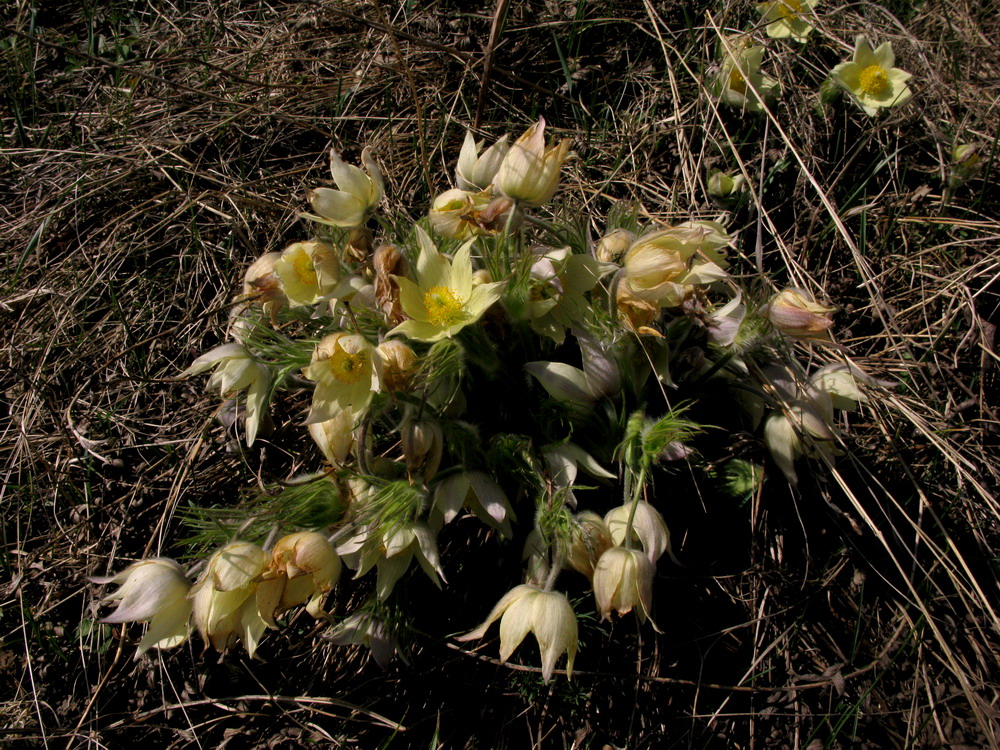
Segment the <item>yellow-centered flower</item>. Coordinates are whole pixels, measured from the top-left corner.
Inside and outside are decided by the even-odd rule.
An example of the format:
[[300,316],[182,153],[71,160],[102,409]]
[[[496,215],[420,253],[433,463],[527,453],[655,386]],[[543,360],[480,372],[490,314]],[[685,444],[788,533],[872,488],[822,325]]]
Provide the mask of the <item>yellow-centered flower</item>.
[[395,327],[388,335],[402,334],[416,341],[433,342],[456,334],[467,325],[476,322],[500,296],[505,282],[474,284],[471,257],[471,241],[462,245],[451,262],[439,252],[425,232],[418,226],[416,232],[420,250],[416,267],[417,284],[405,277],[393,276],[399,285],[402,310],[410,319]]
[[834,82],[852,95],[868,115],[876,115],[879,109],[897,106],[908,102],[913,95],[906,82],[913,76],[903,70],[893,67],[895,59],[891,43],[885,42],[873,51],[868,41],[863,35],[857,35],[853,60],[836,65],[830,75]]
[[763,103],[768,103],[780,93],[780,87],[777,81],[759,72],[765,50],[760,46],[747,46],[738,38],[728,40],[729,48],[723,47],[723,63],[712,87],[716,95],[725,103],[742,111],[759,112],[763,111]]
[[344,410],[348,410],[357,415],[366,408],[374,392],[378,391],[381,377],[381,358],[377,356],[374,349],[361,335],[338,332],[329,335],[320,341],[313,353],[312,363],[303,370],[304,376],[316,383],[311,410],[306,424],[331,420]]
[[776,0],[769,2],[762,2],[757,4],[757,9],[767,24],[766,29],[767,35],[771,38],[790,38],[798,42],[805,42],[814,29],[813,25],[808,21],[814,17],[813,10],[820,0]]

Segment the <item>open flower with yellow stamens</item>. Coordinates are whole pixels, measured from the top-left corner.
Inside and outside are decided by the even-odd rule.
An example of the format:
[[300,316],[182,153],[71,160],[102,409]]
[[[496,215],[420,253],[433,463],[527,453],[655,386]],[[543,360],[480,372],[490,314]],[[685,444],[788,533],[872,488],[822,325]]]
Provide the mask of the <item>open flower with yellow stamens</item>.
[[427,234],[418,226],[416,232],[420,248],[416,269],[417,283],[403,277],[393,277],[399,285],[401,307],[410,319],[393,328],[388,335],[402,334],[415,341],[432,342],[453,336],[466,326],[477,321],[500,296],[506,282],[496,282],[474,285],[471,258],[471,241],[462,245],[451,262],[439,252]]
[[832,80],[852,95],[868,115],[876,115],[879,109],[902,105],[910,100],[912,93],[907,84],[912,75],[898,68],[893,67],[895,59],[891,43],[885,42],[873,50],[865,36],[857,35],[853,60],[836,65],[831,73]]
[[286,297],[293,305],[300,306],[314,304],[324,297],[334,292],[340,279],[340,268],[336,250],[330,244],[314,241],[292,243],[288,246],[273,263],[273,271],[280,280]]
[[813,17],[813,10],[820,0],[777,0],[768,2],[757,3],[757,11],[762,14],[764,22],[767,23],[766,32],[770,38],[790,38],[798,42],[805,43],[815,27],[808,21]]
[[760,46],[746,46],[739,40],[729,41],[730,48],[723,51],[724,62],[713,84],[714,93],[725,103],[742,111],[763,112],[763,103],[770,103],[780,92],[780,87],[777,81],[761,73],[760,69],[765,49]]
[[329,421],[346,409],[358,414],[368,406],[374,392],[378,391],[381,377],[381,359],[370,344],[361,335],[338,332],[324,337],[315,348],[310,365],[303,369],[303,375],[316,383],[308,424]]

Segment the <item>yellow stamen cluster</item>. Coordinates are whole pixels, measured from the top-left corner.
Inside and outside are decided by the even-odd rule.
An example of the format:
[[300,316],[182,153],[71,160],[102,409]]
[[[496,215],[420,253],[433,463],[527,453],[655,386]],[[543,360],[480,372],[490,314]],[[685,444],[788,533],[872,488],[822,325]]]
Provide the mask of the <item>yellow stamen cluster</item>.
[[449,326],[459,322],[463,317],[462,302],[454,290],[448,287],[438,285],[433,287],[425,294],[423,300],[427,311],[429,323],[440,326]]
[[339,348],[327,361],[330,371],[339,382],[346,384],[352,384],[358,381],[364,373],[366,361],[365,352],[350,353]]
[[747,95],[748,89],[745,78],[739,68],[734,66],[729,73],[729,79],[728,88],[733,91],[742,95]]
[[876,64],[872,64],[861,71],[859,75],[859,81],[861,90],[868,95],[876,96],[882,93],[888,87],[888,75],[884,68]]
[[318,279],[313,261],[305,250],[301,249],[295,252],[291,260],[291,264],[302,283],[308,286],[318,286]]
[[803,12],[803,9],[800,0],[781,0],[778,10],[783,19],[794,19]]

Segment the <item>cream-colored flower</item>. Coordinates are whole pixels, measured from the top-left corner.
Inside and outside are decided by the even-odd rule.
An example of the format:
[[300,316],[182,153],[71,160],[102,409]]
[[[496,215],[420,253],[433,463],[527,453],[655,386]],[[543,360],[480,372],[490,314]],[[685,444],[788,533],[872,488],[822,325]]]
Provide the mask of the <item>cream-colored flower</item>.
[[438,586],[445,578],[435,537],[427,524],[421,521],[413,521],[398,525],[380,534],[374,532],[370,527],[361,529],[336,549],[338,553],[348,565],[356,570],[355,578],[365,575],[373,566],[377,568],[376,592],[380,600],[386,599],[399,579],[409,567],[414,557],[431,580]]
[[696,284],[707,284],[726,277],[726,263],[723,250],[732,240],[720,223],[709,221],[689,221],[668,229],[647,233],[637,238],[624,255],[622,276],[618,292],[619,300],[634,298],[659,307],[674,307],[680,305]]
[[912,93],[907,84],[912,75],[893,66],[895,59],[890,41],[885,42],[873,51],[865,35],[857,35],[853,60],[836,65],[831,73],[832,79],[842,88],[851,94],[866,113],[870,115],[876,115],[879,109],[903,105],[911,99]]
[[594,576],[595,565],[600,558],[613,544],[609,530],[603,518],[599,515],[591,511],[583,511],[574,515],[565,564],[590,579]]
[[182,644],[188,637],[191,629],[189,621],[192,609],[188,596],[191,584],[184,574],[179,564],[168,558],[156,558],[137,562],[115,576],[89,578],[92,582],[100,584],[118,584],[119,588],[104,600],[119,602],[114,612],[100,621],[106,623],[147,622],[150,626],[138,645],[135,656],[137,659],[150,648],[170,648]]
[[330,635],[331,640],[338,645],[361,645],[370,649],[372,657],[381,668],[387,668],[392,659],[396,655],[398,646],[389,633],[384,623],[378,620],[372,615],[366,612],[357,612],[350,615],[337,625]]
[[361,413],[368,405],[374,393],[379,390],[381,371],[381,358],[375,353],[375,349],[361,335],[338,332],[324,337],[315,348],[310,365],[303,369],[303,375],[316,383],[307,424],[333,419],[340,411],[349,410],[356,415]]
[[738,43],[731,43],[732,51],[723,51],[724,61],[713,85],[714,92],[723,102],[742,111],[761,112],[764,108],[763,103],[770,103],[780,92],[780,87],[777,81],[761,73],[760,69],[765,49],[759,46],[744,47]]
[[279,277],[287,299],[295,306],[313,305],[325,298],[335,296],[340,278],[340,267],[337,252],[332,246],[323,242],[307,241],[293,243],[287,247],[273,263],[274,273]]
[[652,596],[652,584],[655,567],[641,551],[615,546],[608,549],[603,553],[597,563],[593,576],[593,587],[598,609],[603,619],[609,619],[612,610],[623,616],[638,606],[637,615],[641,623],[650,616]]
[[532,125],[512,146],[503,160],[495,177],[495,185],[504,194],[528,206],[537,207],[545,204],[551,199],[558,185],[562,166],[568,156],[572,141],[567,138],[552,146],[546,146],[544,131],[546,121],[541,117],[538,122]]
[[501,164],[509,151],[508,138],[506,134],[484,152],[480,154],[482,143],[476,143],[471,131],[466,131],[465,139],[461,150],[456,169],[456,182],[459,188],[464,191],[479,191],[484,190],[492,184]]
[[323,454],[328,463],[334,466],[341,467],[354,448],[355,440],[354,431],[356,420],[356,414],[350,409],[344,409],[334,415],[331,419],[320,422],[309,423],[308,428],[310,435]]
[[578,628],[576,618],[568,599],[564,594],[552,591],[544,591],[532,585],[522,584],[510,591],[498,602],[482,625],[456,640],[465,641],[483,638],[493,622],[500,618],[500,661],[504,664],[530,631],[534,634],[539,645],[542,659],[542,674],[545,683],[551,678],[556,662],[563,652],[567,653],[567,678],[571,678],[573,665],[578,646]]
[[388,332],[388,336],[400,334],[417,341],[434,342],[456,334],[467,325],[476,322],[501,295],[505,282],[497,282],[474,285],[471,258],[471,241],[462,245],[451,262],[439,252],[427,234],[418,226],[415,230],[420,247],[416,270],[417,284],[405,277],[394,277],[400,287],[400,300],[403,312],[410,318]]
[[370,212],[384,195],[384,181],[369,148],[364,148],[361,157],[365,170],[346,164],[335,150],[331,150],[331,174],[339,189],[317,188],[306,193],[315,214],[302,214],[303,217],[326,225],[349,228],[364,224]]
[[246,404],[246,427],[247,445],[252,446],[262,422],[266,417],[266,409],[272,381],[271,369],[263,363],[256,360],[248,349],[239,343],[228,343],[215,348],[195,359],[191,366],[181,373],[180,377],[189,377],[206,371],[211,368],[216,368],[208,382],[208,389],[218,389],[224,398],[236,392],[247,389]]
[[619,546],[625,546],[629,519],[632,519],[631,538],[629,543],[636,540],[640,542],[650,562],[654,565],[665,552],[670,553],[671,549],[670,532],[661,514],[649,503],[639,500],[612,509],[604,517],[614,543]]
[[478,518],[485,523],[497,529],[506,537],[512,536],[511,519],[515,517],[508,499],[501,487],[482,471],[471,471],[452,474],[434,485],[431,522],[437,521],[442,526],[451,522],[463,508],[468,508]]
[[260,578],[268,566],[270,555],[257,545],[244,542],[233,542],[221,548],[210,558],[202,575],[190,590],[194,623],[206,643],[210,643],[219,651],[224,650],[233,639],[241,640],[251,658],[281,598],[283,582],[279,580],[261,581]]
[[812,294],[805,290],[794,288],[787,288],[775,295],[760,311],[778,331],[793,338],[810,341],[827,342],[831,340],[829,329],[833,324],[831,316],[837,309],[817,303]]
[[315,532],[297,532],[281,538],[272,550],[270,563],[262,576],[262,580],[275,580],[282,583],[281,597],[275,610],[261,613],[268,625],[274,626],[272,614],[282,612],[308,601],[306,611],[317,619],[328,617],[322,605],[326,596],[339,580],[342,564],[334,548],[323,535]]
[[569,247],[559,248],[542,248],[534,249],[535,260],[530,269],[529,284],[529,293],[524,312],[534,330],[560,344],[564,341],[566,329],[581,325],[590,311],[590,305],[585,295],[606,275],[617,268],[614,264],[601,262],[589,254],[573,253]]
[[766,33],[771,38],[790,38],[798,42],[804,43],[815,28],[810,21],[815,19],[814,9],[820,0],[775,0],[757,4],[757,11],[761,13],[766,24]]
[[430,225],[437,234],[450,239],[465,240],[488,233],[479,219],[480,214],[491,203],[492,197],[490,190],[474,192],[457,189],[451,189],[437,196],[432,202],[429,214]]
[[790,484],[797,485],[797,476],[794,465],[797,458],[804,456],[815,457],[824,455],[831,459],[840,453],[835,444],[836,434],[830,423],[830,415],[824,405],[811,400],[800,400],[789,404],[785,412],[771,415],[764,424],[764,441],[775,462],[785,475]]
[[409,479],[425,485],[437,474],[443,453],[444,437],[442,427],[437,421],[430,419],[417,420],[408,415],[400,427],[400,444]]

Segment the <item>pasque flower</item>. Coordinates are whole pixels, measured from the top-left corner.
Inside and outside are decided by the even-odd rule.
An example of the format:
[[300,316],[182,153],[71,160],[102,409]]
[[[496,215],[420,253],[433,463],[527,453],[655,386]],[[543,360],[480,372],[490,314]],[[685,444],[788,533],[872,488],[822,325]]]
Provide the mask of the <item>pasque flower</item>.
[[771,38],[790,38],[798,42],[805,42],[815,28],[809,21],[813,16],[813,10],[820,0],[776,0],[768,2],[757,3],[757,9],[767,24],[766,33]]
[[364,148],[361,157],[365,170],[345,163],[335,149],[331,151],[330,171],[339,189],[319,188],[309,190],[307,196],[315,214],[302,214],[302,216],[322,224],[346,228],[360,226],[367,220],[369,213],[384,195],[384,181],[369,148]]
[[725,103],[742,111],[759,112],[763,111],[763,103],[768,103],[781,91],[778,82],[760,72],[765,48],[758,46],[745,47],[739,39],[729,42],[732,49],[723,51],[724,61],[713,85],[714,92]]
[[805,290],[794,288],[787,288],[775,295],[760,311],[778,331],[790,337],[810,341],[830,341],[829,329],[833,324],[831,317],[836,308],[823,305],[816,302],[812,294]]
[[857,35],[853,60],[836,65],[831,73],[832,79],[842,88],[850,93],[867,114],[876,115],[879,109],[892,107],[904,104],[910,100],[912,93],[907,84],[912,75],[893,66],[895,59],[891,44],[887,41],[873,50],[865,35]]
[[484,637],[493,622],[500,618],[500,662],[505,662],[530,631],[535,635],[541,652],[543,680],[547,682],[551,678],[556,662],[563,652],[567,653],[567,677],[571,678],[573,665],[578,646],[578,628],[575,615],[566,596],[560,592],[546,591],[532,585],[522,584],[510,591],[498,602],[482,625],[457,639],[462,642]]
[[619,299],[636,299],[657,307],[674,307],[679,305],[696,284],[705,284],[726,277],[723,248],[732,241],[722,225],[711,221],[689,221],[673,227],[644,234],[635,240],[624,255],[622,277],[618,292]]
[[495,176],[495,185],[504,194],[529,206],[536,207],[543,205],[551,199],[558,185],[561,168],[567,157],[572,143],[570,139],[561,140],[557,145],[546,146],[544,131],[546,121],[542,118],[532,126],[510,147]]
[[453,336],[466,326],[477,321],[500,296],[505,282],[474,284],[471,257],[471,241],[462,245],[451,262],[439,252],[427,234],[418,226],[415,230],[420,248],[416,271],[417,283],[405,277],[393,277],[399,285],[401,305],[404,313],[410,318],[394,328],[387,335],[401,334],[417,341],[432,342]]
[[640,551],[619,546],[608,548],[600,557],[593,574],[593,585],[595,597],[602,619],[609,619],[612,611],[622,614],[626,614],[636,607],[640,622],[645,622],[650,613],[652,596],[652,583],[655,570],[653,563]]
[[471,131],[466,131],[465,139],[461,150],[456,169],[456,181],[459,188],[464,191],[482,191],[492,184],[501,164],[509,151],[508,136],[504,136],[480,155],[481,143],[476,143]]
[[324,422],[332,419],[346,409],[357,415],[364,410],[370,401],[374,392],[379,390],[381,367],[381,359],[362,335],[339,332],[324,337],[314,349],[311,364],[302,370],[305,376],[316,383],[310,413],[306,423]]
[[[670,532],[661,514],[650,504],[640,499],[612,509],[605,516],[604,520],[607,525],[613,541],[616,545],[622,546],[631,543],[634,538],[640,542],[651,564],[655,564],[665,551],[669,553],[671,549]],[[630,518],[631,520],[631,535],[628,535]]]
[[181,373],[181,377],[188,377],[216,368],[208,382],[208,389],[218,388],[222,396],[226,397],[235,392],[247,389],[246,406],[246,423],[247,445],[251,446],[254,442],[261,423],[266,416],[265,412],[272,379],[270,367],[261,362],[257,361],[246,347],[238,343],[228,343],[215,348],[195,359],[191,366]]
[[267,627],[281,598],[283,582],[278,580],[260,581],[271,556],[257,545],[245,542],[233,542],[221,548],[210,558],[202,575],[190,590],[195,625],[207,643],[211,643],[219,651],[224,650],[232,640],[241,640],[249,655],[254,655],[261,636]]
[[331,245],[323,242],[308,241],[294,243],[285,248],[273,265],[274,272],[280,279],[286,297],[294,305],[312,305],[323,298],[335,295],[340,277],[340,267],[337,252]]
[[169,648],[182,644],[187,638],[191,629],[189,623],[192,607],[187,595],[192,585],[184,575],[179,564],[168,558],[156,558],[137,562],[115,576],[89,578],[92,582],[100,584],[118,583],[119,589],[106,597],[106,601],[119,602],[113,613],[101,620],[105,623],[148,622],[149,628],[139,644],[135,655],[137,659],[150,648]]
[[275,609],[261,613],[268,625],[274,626],[273,613],[287,610],[305,602],[307,612],[318,619],[327,616],[322,605],[326,595],[336,584],[340,576],[342,564],[334,548],[324,536],[316,532],[297,532],[283,537],[277,542],[271,554],[271,561],[262,575],[262,580],[280,582],[281,595]]

